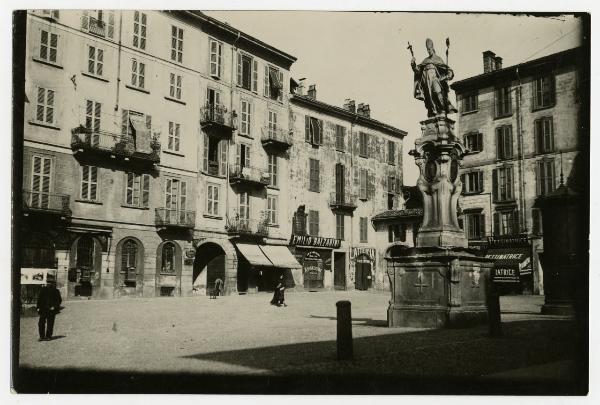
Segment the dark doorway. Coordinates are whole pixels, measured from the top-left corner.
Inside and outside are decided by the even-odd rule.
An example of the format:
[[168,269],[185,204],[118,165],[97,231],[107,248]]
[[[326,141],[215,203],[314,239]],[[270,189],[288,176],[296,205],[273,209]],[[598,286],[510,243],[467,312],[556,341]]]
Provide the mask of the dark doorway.
[[197,279],[204,270],[206,273],[206,293],[208,296],[214,287],[215,280],[219,278],[225,283],[225,268],[226,256],[224,250],[218,245],[214,243],[206,243],[198,247],[194,264],[193,275],[193,285],[197,286]]
[[372,280],[371,263],[365,261],[361,261],[359,256],[355,265],[356,272],[355,273],[355,288],[358,290],[368,290],[372,284]]
[[346,275],[345,271],[346,263],[346,254],[341,252],[334,252],[334,289],[339,290],[346,290]]

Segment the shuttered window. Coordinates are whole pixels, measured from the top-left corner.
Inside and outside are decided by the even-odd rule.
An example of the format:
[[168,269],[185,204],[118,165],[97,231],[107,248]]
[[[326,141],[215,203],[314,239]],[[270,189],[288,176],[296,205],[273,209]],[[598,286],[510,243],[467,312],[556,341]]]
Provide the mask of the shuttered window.
[[305,141],[311,143],[316,146],[323,144],[323,121],[314,117],[307,116],[306,114],[305,119]]
[[36,110],[35,121],[46,124],[55,124],[55,116],[54,112],[55,98],[55,94],[54,90],[38,87],[37,89],[36,106]]
[[542,77],[538,78],[532,82],[533,90],[533,109],[544,108],[552,106],[554,103],[555,94],[554,83],[554,78],[549,75]]
[[39,59],[52,63],[57,63],[58,53],[58,35],[50,32],[46,30],[40,30]]
[[171,46],[171,60],[182,64],[183,46],[183,29],[172,25]]
[[318,192],[320,191],[320,161],[309,157],[309,191]]
[[508,167],[503,167],[493,170],[492,175],[493,200],[497,202],[510,201],[514,200],[513,175],[513,166],[506,166]]
[[367,243],[368,241],[368,218],[366,217],[360,217],[359,225],[360,237],[360,242],[363,243]]
[[497,154],[497,158],[501,160],[510,159],[513,157],[513,149],[512,130],[512,126],[508,125],[496,128],[496,140]]
[[88,73],[92,75],[101,76],[103,75],[104,57],[104,50],[94,46],[88,46]]
[[345,140],[346,128],[340,125],[336,125],[336,150],[339,151],[344,152],[345,150]]
[[387,142],[388,148],[387,163],[391,165],[395,165],[396,155],[396,145],[393,141],[389,140]]
[[178,211],[186,209],[187,199],[187,182],[177,179],[172,179],[166,178],[165,197],[165,208],[171,211]]
[[478,109],[478,94],[476,93],[470,93],[472,94],[467,94],[463,96],[462,103],[462,112],[465,113],[475,111]]
[[136,10],[134,13],[133,36],[133,46],[142,50],[146,49],[147,23],[147,14]]
[[368,197],[368,171],[365,169],[360,169],[360,177],[359,182],[360,180],[359,198],[365,201]]
[[149,204],[150,175],[146,174],[126,173],[126,194],[125,203],[130,206],[147,208]]
[[335,214],[336,218],[336,237],[337,239],[344,240],[345,236],[345,216],[342,214]]
[[276,224],[278,223],[277,218],[277,200],[278,202],[277,196],[272,195],[268,195],[270,196],[267,196],[267,217],[269,224]]
[[465,234],[469,240],[480,239],[486,236],[485,227],[485,215],[482,213],[465,213],[463,222]]
[[98,187],[98,167],[85,165],[81,167],[81,198],[85,200],[94,201],[98,201],[98,195],[97,191]]
[[277,172],[278,167],[277,166],[277,155],[273,154],[269,154],[268,157],[268,171],[270,180],[269,181],[269,185],[272,186],[276,187],[278,183]]
[[210,73],[212,77],[219,78],[221,77],[222,61],[222,44],[216,40],[210,39]]
[[474,132],[464,135],[464,142],[465,146],[468,150],[468,152],[479,152],[483,150],[483,137],[482,139],[483,133]]
[[482,171],[477,171],[473,172],[465,173],[461,175],[461,181],[463,184],[463,188],[462,190],[463,194],[481,193],[484,190],[483,173]]
[[207,214],[215,216],[219,216],[219,203],[220,185],[208,183],[207,186]]
[[169,93],[170,97],[174,98],[178,100],[181,100],[182,96],[182,76],[177,74],[171,73],[170,74],[170,82]]
[[114,40],[115,26],[115,16],[113,10],[82,10],[81,23],[82,29],[87,31],[91,34],[102,37],[106,37]]
[[319,211],[313,210],[309,210],[309,216],[308,214],[309,224],[309,235],[312,236],[319,236]]
[[243,192],[239,194],[239,216],[240,220],[248,221],[250,218],[250,204],[249,195],[247,192]]
[[34,155],[32,158],[32,178],[31,189],[32,193],[31,197],[31,201],[29,201],[31,207],[40,208],[48,208],[49,204],[49,196],[51,185],[52,158],[39,156]]
[[258,80],[258,62],[251,57],[238,51],[237,58],[237,85],[245,89],[257,92]]
[[241,100],[241,119],[240,134],[247,135],[251,135],[251,113],[252,107],[251,103],[245,100]]
[[511,95],[511,90],[510,86],[504,86],[495,89],[495,116],[498,117],[508,116],[508,115],[512,114]]
[[131,86],[143,89],[145,88],[145,76],[146,74],[145,63],[138,60],[132,57],[132,65]]
[[359,155],[362,157],[368,158],[369,157],[368,152],[368,134],[366,133],[360,132],[359,135]]
[[548,159],[544,159],[536,163],[536,175],[537,179],[536,183],[537,195],[546,195],[554,191],[556,182],[555,175],[555,169],[554,160]]
[[180,149],[180,124],[169,121],[168,136],[168,141],[167,148],[168,150],[178,152]]
[[504,211],[500,211],[494,212],[494,235],[499,236],[511,235],[515,235],[519,233],[518,212],[517,210],[508,210]]
[[536,149],[536,153],[540,154],[545,153],[552,152],[554,148],[554,144],[553,139],[554,139],[553,128],[553,121],[551,117],[544,117],[534,122],[534,128]]

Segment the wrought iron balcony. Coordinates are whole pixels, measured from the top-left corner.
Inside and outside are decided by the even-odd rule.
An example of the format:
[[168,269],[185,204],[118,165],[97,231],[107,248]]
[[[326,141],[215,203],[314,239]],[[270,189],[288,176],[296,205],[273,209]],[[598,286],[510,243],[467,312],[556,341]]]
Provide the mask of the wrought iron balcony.
[[261,141],[265,149],[272,148],[272,149],[285,150],[291,147],[293,143],[293,137],[289,130],[282,128],[274,128],[271,126],[266,126],[262,128]]
[[201,127],[206,130],[210,130],[212,135],[224,137],[231,137],[232,133],[236,128],[237,117],[235,111],[229,113],[224,106],[208,104],[200,109],[200,119]]
[[225,229],[226,228],[228,234],[233,235],[255,237],[263,238],[268,236],[269,230],[268,222],[266,219],[256,220],[241,218],[237,215],[233,215],[232,217],[227,217]]
[[155,208],[155,226],[162,228],[169,228],[169,227],[193,229],[195,225],[195,211],[164,208]]
[[230,165],[229,172],[229,182],[233,185],[255,187],[264,187],[269,184],[270,176],[266,170],[250,166],[245,166],[238,164]]
[[71,148],[76,156],[108,155],[114,159],[121,159],[125,161],[135,161],[143,163],[150,163],[155,164],[160,162],[161,145],[156,137],[145,139],[136,139],[134,136],[117,134],[104,131],[94,131],[80,126],[72,130],[72,135]]
[[71,216],[70,201],[70,196],[65,194],[49,193],[27,190],[23,190],[23,209],[25,213],[34,212],[46,213],[55,215],[59,215],[66,218]]
[[88,31],[92,34],[102,37],[106,37],[106,23],[103,21],[96,18],[90,17],[89,20],[89,26]]
[[346,210],[351,211],[355,210],[357,206],[356,201],[356,195],[347,193],[343,193],[331,192],[330,197],[329,204],[331,209],[336,210]]

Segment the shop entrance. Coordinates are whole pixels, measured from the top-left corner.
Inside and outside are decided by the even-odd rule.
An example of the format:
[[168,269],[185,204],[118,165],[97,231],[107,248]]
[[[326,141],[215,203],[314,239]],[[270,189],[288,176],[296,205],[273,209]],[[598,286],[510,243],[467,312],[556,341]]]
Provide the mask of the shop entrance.
[[214,243],[209,242],[198,247],[194,264],[193,275],[193,284],[194,288],[200,288],[204,287],[207,295],[213,290],[216,279],[219,278],[225,283],[225,261],[226,257],[225,252],[222,247]]
[[372,286],[372,266],[370,261],[366,255],[361,255],[356,259],[355,268],[355,288],[358,290],[369,290]]
[[342,252],[334,252],[334,289],[339,290],[346,290],[346,275],[345,271],[346,263],[346,254]]
[[324,287],[323,280],[323,260],[318,252],[312,251],[307,253],[303,261],[303,266],[304,288],[308,290],[315,289],[320,289]]

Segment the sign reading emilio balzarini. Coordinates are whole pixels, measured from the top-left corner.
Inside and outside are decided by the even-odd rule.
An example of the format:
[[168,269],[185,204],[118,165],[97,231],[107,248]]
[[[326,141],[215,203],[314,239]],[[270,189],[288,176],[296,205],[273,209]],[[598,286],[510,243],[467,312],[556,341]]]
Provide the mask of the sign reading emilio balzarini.
[[341,244],[341,240],[333,238],[328,238],[311,236],[297,235],[292,235],[290,242],[290,245],[301,246],[322,247],[335,249],[339,248]]

